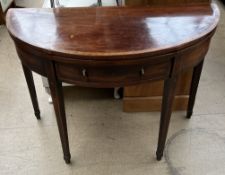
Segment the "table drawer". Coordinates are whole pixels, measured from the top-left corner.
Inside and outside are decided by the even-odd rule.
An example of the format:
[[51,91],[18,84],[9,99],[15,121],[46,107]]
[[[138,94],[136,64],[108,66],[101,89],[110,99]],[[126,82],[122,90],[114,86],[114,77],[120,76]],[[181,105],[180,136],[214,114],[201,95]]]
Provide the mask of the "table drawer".
[[75,64],[67,63],[56,63],[56,70],[58,79],[62,81],[70,83],[74,83],[78,85],[87,86],[96,86],[112,87],[129,85],[138,83],[148,81],[152,79],[163,79],[168,76],[171,68],[171,60],[166,60],[168,61],[153,64],[149,62],[144,61],[136,62],[128,62],[117,64],[106,62],[101,62],[97,61],[92,63],[79,62]]

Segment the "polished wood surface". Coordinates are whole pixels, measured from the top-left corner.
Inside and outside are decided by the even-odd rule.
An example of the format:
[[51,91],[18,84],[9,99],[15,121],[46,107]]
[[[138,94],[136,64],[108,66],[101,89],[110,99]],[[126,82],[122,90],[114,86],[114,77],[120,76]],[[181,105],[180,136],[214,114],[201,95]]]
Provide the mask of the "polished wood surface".
[[[130,55],[134,56],[146,56],[164,52],[171,52],[186,47],[214,29],[217,23],[215,15],[219,14],[214,4],[213,6],[189,6],[181,8],[179,7],[160,7],[156,8],[142,7],[138,8],[126,7],[121,7],[115,8],[111,7],[105,8],[69,8],[47,9],[25,9],[10,10],[8,14],[8,27],[12,36],[17,36],[17,39],[35,48],[42,49],[42,52],[50,53],[58,55],[60,54],[76,57],[80,56],[95,57],[96,60],[103,60],[102,56],[106,56],[108,60],[112,56],[114,61],[117,58],[121,60],[126,59],[131,59]],[[198,28],[195,26],[201,26]],[[189,15],[191,12],[192,16]]]
[[[62,87],[62,82],[74,83],[79,86],[100,87],[112,87],[125,86],[163,79],[164,83],[163,97],[157,153],[158,161],[162,158],[166,140],[178,78],[181,73],[191,68],[196,68],[193,76],[191,92],[192,97],[190,102],[188,111],[192,111],[203,60],[208,50],[211,38],[215,31],[219,18],[219,11],[216,5],[212,5],[190,6],[186,6],[181,8],[176,6],[170,7],[146,8],[136,7],[81,8],[39,9],[10,9],[7,15],[7,27],[10,34],[15,43],[18,55],[23,65],[30,90],[31,96],[35,102],[36,98],[31,75],[27,69],[38,73],[48,78],[50,86],[64,157],[66,163],[70,163],[70,154],[65,111]],[[36,110],[37,105],[35,104],[33,109]]]

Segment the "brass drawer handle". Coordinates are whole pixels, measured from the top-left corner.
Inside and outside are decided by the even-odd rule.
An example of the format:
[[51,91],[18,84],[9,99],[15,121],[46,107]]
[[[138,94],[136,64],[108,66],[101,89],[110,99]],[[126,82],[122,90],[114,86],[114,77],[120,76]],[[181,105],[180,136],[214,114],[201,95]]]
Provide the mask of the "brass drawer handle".
[[83,69],[82,72],[83,77],[87,78],[85,77],[87,77],[87,73],[86,69]]
[[144,67],[143,69],[142,67],[140,72],[141,76],[143,76],[145,73]]

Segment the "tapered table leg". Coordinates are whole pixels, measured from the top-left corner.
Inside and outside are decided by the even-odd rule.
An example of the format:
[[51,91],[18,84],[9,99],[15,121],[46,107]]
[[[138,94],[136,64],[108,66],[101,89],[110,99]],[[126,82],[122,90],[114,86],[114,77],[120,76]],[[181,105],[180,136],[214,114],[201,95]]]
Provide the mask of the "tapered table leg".
[[190,91],[189,96],[188,106],[187,111],[187,115],[186,117],[190,119],[193,113],[193,109],[195,101],[197,91],[198,87],[201,74],[204,61],[203,59],[199,64],[195,67],[194,68],[192,79]]
[[54,8],[55,7],[55,3],[54,0],[50,0],[51,8]]
[[98,0],[98,5],[101,6],[102,6],[102,0]]
[[160,125],[158,142],[158,146],[156,154],[157,158],[157,160],[161,160],[161,158],[162,158],[166,140],[171,116],[173,104],[175,93],[177,79],[176,77],[174,78],[170,78],[164,81],[164,88],[162,104],[161,116],[160,121]]
[[119,4],[119,0],[116,0],[117,6],[121,5]]
[[64,155],[64,159],[67,164],[71,163],[70,162],[71,157],[69,147],[68,134],[67,129],[67,125],[65,111],[64,102],[64,98],[62,88],[62,82],[61,82],[56,78],[55,71],[53,65],[52,66],[50,62],[50,67],[49,65],[47,74],[52,98],[56,116],[58,128],[60,136],[62,147]]
[[22,65],[23,70],[27,84],[29,91],[32,103],[34,109],[34,113],[37,119],[39,120],[40,118],[40,112],[38,102],[36,91],[35,87],[32,73],[29,68],[28,68],[24,65]]

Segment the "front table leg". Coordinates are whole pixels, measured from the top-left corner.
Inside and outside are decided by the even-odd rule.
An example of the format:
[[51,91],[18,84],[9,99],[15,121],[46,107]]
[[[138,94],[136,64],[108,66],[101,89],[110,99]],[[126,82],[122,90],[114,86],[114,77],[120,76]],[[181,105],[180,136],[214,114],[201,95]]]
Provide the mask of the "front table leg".
[[170,121],[172,110],[175,93],[176,87],[177,78],[175,77],[165,80],[164,85],[164,87],[163,96],[161,114],[160,123],[159,135],[158,142],[158,146],[156,154],[157,158],[157,160],[161,160],[161,158],[162,158],[166,140],[167,136],[168,129]]
[[24,65],[22,65],[23,70],[27,84],[29,91],[32,103],[34,110],[35,115],[38,120],[40,120],[40,113],[37,97],[36,91],[34,83],[33,76],[31,70]]
[[53,65],[50,63],[48,67],[48,71],[47,73],[52,98],[55,111],[56,118],[61,141],[63,151],[64,155],[64,159],[67,164],[71,163],[70,162],[71,157],[70,153],[69,146],[68,136],[66,119],[64,103],[64,98],[62,88],[62,82],[61,82],[57,79]]

